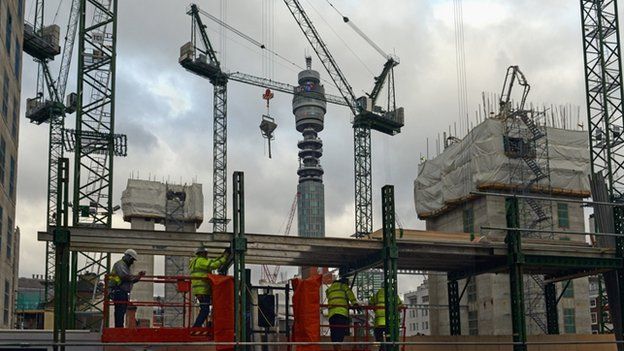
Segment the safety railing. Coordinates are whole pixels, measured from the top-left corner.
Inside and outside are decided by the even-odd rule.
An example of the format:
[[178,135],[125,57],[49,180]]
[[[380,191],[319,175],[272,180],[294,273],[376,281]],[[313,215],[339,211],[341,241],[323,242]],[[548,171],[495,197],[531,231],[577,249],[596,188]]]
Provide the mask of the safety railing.
[[[352,340],[345,343],[353,346],[352,351],[370,351],[369,345],[379,343],[374,338],[375,324],[374,326],[375,311],[379,309],[383,309],[383,307],[372,306],[368,305],[359,305],[356,307],[349,307],[350,313],[349,319],[350,323],[347,325],[339,325],[321,324],[321,328],[326,328],[328,331],[331,326],[342,327],[348,327],[350,331],[353,328],[353,333],[347,334],[352,336]],[[398,310],[401,315],[400,322],[400,341],[406,342],[406,328],[405,324],[407,307],[401,305]],[[331,306],[327,304],[320,304],[321,309],[326,310]],[[387,336],[384,332],[384,337],[382,343],[386,341]],[[405,351],[405,345],[401,345],[401,350]]]
[[[179,341],[207,341],[212,340],[212,327],[192,327],[193,310],[195,306],[191,292],[191,282],[195,279],[206,279],[187,276],[143,276],[137,284],[175,284],[177,292],[181,295],[181,301],[166,302],[153,299],[149,301],[132,300],[126,301],[114,300],[111,292],[108,274],[105,280],[105,290],[109,296],[104,300],[103,311],[102,341],[107,342],[156,342]],[[158,326],[149,327],[137,326],[135,318],[135,312],[138,307],[152,308],[149,318],[153,318],[153,309],[175,308],[182,313],[182,325],[174,327]],[[125,326],[116,328],[111,325],[111,308],[125,305],[127,308],[124,320]]]

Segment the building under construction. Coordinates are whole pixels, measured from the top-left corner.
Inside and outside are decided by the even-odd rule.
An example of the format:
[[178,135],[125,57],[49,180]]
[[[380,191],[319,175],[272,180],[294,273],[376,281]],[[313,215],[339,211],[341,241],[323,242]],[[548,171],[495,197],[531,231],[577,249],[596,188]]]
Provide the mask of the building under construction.
[[[293,85],[224,69],[204,22],[209,20],[261,50],[273,50],[192,3],[187,10],[191,24],[191,38],[184,38],[177,62],[186,70],[205,79],[213,94],[212,105],[203,98],[205,112],[212,106],[212,231],[195,232],[204,219],[203,187],[130,179],[120,201],[124,220],[131,223],[129,229],[113,228],[113,158],[126,155],[126,135],[115,133],[115,86],[119,29],[117,0],[72,0],[58,78],[52,78],[49,63],[60,52],[58,27],[43,25],[44,1],[35,1],[35,24],[24,29],[24,49],[36,62],[40,75],[35,98],[27,102],[27,116],[33,123],[49,125],[48,176],[48,206],[45,227],[36,235],[46,246],[45,300],[55,308],[52,332],[0,331],[0,348],[25,348],[113,350],[191,348],[201,350],[322,350],[333,348],[388,351],[493,348],[509,350],[561,349],[624,350],[624,213],[621,200],[624,191],[622,75],[616,2],[581,0],[589,131],[561,130],[543,121],[544,113],[525,107],[529,84],[516,65],[508,69],[498,113],[471,129],[465,137],[445,136],[443,152],[422,163],[414,187],[416,214],[427,222],[427,231],[397,228],[394,185],[372,186],[372,131],[391,136],[401,134],[405,112],[395,102],[394,70],[400,60],[382,49],[332,5],[348,25],[385,60],[380,74],[375,76],[372,89],[359,98],[299,0],[282,0],[341,96],[326,93],[319,71],[312,70],[310,60]],[[262,87],[267,100],[267,114],[260,129],[270,142],[277,124],[267,116],[271,90],[293,94],[292,108],[297,129],[304,137],[299,143],[298,235],[258,234],[246,227],[246,215],[259,209],[246,206],[244,173],[228,169],[227,108],[231,81]],[[353,143],[355,230],[326,236],[323,176],[321,132],[328,103],[344,106],[352,113]],[[326,284],[339,276],[363,283],[354,289],[386,296],[372,305],[363,299],[349,309],[351,335],[342,345],[330,342],[323,314],[330,306],[321,297]],[[399,274],[428,274],[427,289],[426,335],[407,336],[406,315],[414,307],[402,305],[398,296]],[[111,276],[112,254],[122,254],[130,247],[142,258],[134,268],[150,273],[130,280],[137,285],[129,300],[120,300],[110,293],[119,275]],[[600,304],[599,317],[609,316],[614,334],[591,336],[587,276],[602,276],[608,302],[608,315]],[[252,265],[329,268],[334,274],[315,274],[257,286],[252,276]],[[189,276],[186,263],[199,246],[211,257],[227,257],[218,272]],[[197,326],[192,323],[200,308],[192,289],[194,278],[210,284],[211,323]],[[77,93],[64,95],[72,56],[78,56]],[[588,243],[582,205],[594,208],[596,231]],[[163,276],[154,273],[154,256],[166,256]],[[515,107],[510,96],[516,81],[524,90]],[[111,324],[113,311],[126,311],[120,326]],[[65,117],[76,112],[75,129],[65,128]],[[380,209],[382,223],[373,225],[373,207]],[[164,299],[155,299],[156,287],[163,287]],[[381,192],[380,204],[372,203],[374,191]],[[78,38],[78,54],[73,53],[74,39]],[[73,152],[73,165],[64,153]]]
[[[488,192],[525,196],[520,200],[520,228],[539,230],[544,232],[524,232],[527,241],[548,239],[559,245],[585,245],[585,236],[565,235],[566,231],[585,232],[585,214],[579,201],[589,196],[589,156],[586,132],[560,129],[537,124],[531,111],[524,111],[529,125],[517,113],[488,119],[476,126],[461,140],[452,137],[445,140],[445,149],[437,156],[420,164],[418,176],[414,183],[415,206],[419,217],[426,220],[427,230],[470,233],[475,241],[504,242],[506,225],[505,199],[499,195],[487,195]],[[485,274],[461,281],[460,285],[467,288],[461,303],[469,307],[462,328],[462,333],[472,335],[507,335],[512,333],[507,292],[509,278],[502,274]],[[585,278],[558,283],[557,291],[562,294],[558,319],[565,333],[588,333],[590,329],[588,282]],[[546,309],[544,298],[545,281],[541,275],[527,275],[524,282],[526,301],[527,332],[531,334],[547,334]],[[429,278],[430,302],[435,305],[447,304],[447,278],[432,274]],[[435,309],[430,312],[431,334],[449,334],[448,310]],[[549,198],[536,201],[532,196]],[[536,127],[537,137],[530,129]]]

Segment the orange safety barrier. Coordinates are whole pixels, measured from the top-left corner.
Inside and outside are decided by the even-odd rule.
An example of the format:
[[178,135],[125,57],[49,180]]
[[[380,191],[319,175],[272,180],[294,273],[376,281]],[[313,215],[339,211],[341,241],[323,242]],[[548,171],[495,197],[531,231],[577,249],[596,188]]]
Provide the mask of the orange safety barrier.
[[[321,286],[322,275],[314,275],[304,280],[299,278],[291,280],[294,290],[292,302],[293,306],[294,323],[292,337],[292,341],[297,342],[320,342],[320,301],[319,290]],[[301,345],[296,347],[298,351],[320,351],[320,345]]]
[[[235,303],[234,298],[234,279],[230,276],[214,275],[210,274],[207,279],[211,282],[212,290],[212,306],[213,304],[212,316],[214,341],[219,342],[233,342],[235,338],[234,321],[234,307]],[[232,350],[235,348],[231,345],[225,346],[217,346],[216,350]]]
[[[144,276],[137,284],[145,283],[164,284],[174,284],[182,297],[181,302],[140,301],[132,300],[127,302],[104,300],[103,312],[104,322],[102,333],[102,342],[141,342],[154,343],[169,342],[218,341],[229,342],[234,341],[234,310],[233,277],[229,276],[208,275],[203,279],[208,279],[212,286],[212,308],[213,324],[209,327],[192,327],[192,311],[194,303],[191,291],[191,280],[200,278],[185,276]],[[151,328],[139,327],[130,320],[124,328],[111,328],[109,319],[110,311],[115,304],[125,304],[129,307],[173,308],[181,312],[182,325],[177,327],[155,327]],[[232,346],[219,346],[218,350],[231,350]],[[105,290],[108,294],[108,274],[105,280]],[[127,319],[134,318],[130,311],[126,315]]]

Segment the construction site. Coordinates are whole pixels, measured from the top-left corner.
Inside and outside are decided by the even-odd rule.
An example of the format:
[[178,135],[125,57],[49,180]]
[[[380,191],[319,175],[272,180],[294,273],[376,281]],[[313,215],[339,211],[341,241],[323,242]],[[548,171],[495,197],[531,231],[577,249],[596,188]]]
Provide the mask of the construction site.
[[[578,0],[561,12],[551,4],[470,0],[390,1],[385,8],[375,1],[317,0],[205,0],[195,3],[158,0],[1,0],[0,7],[0,186],[0,344],[0,350],[305,350],[435,351],[504,350],[624,351],[624,112],[618,3],[614,0]],[[528,23],[514,22],[533,6],[545,8]],[[550,72],[552,61],[561,61],[561,71]],[[556,23],[568,34],[551,35]]]

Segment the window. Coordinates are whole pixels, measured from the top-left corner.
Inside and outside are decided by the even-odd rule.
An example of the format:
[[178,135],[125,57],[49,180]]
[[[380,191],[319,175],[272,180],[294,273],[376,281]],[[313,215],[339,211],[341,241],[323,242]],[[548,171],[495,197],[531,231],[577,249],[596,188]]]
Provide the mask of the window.
[[594,298],[590,299],[590,307],[596,307],[597,305],[596,301],[598,301]]
[[478,335],[478,311],[474,310],[475,311],[469,311],[468,314],[468,321],[469,335]]
[[21,67],[21,46],[16,36],[15,41],[14,64],[14,75],[16,79],[19,79],[19,75]]
[[10,170],[9,191],[9,195],[12,200],[14,200],[15,190],[15,160],[11,155],[10,160]]
[[5,174],[6,146],[6,142],[4,138],[0,134],[0,184],[4,186]]
[[597,324],[597,313],[593,312],[591,314],[591,324]]
[[4,75],[3,92],[2,111],[3,117],[7,122],[8,118],[8,113],[9,93],[9,79],[8,74],[5,70]]
[[413,313],[414,314],[413,317],[418,317],[418,310],[414,310]]
[[571,334],[576,333],[575,320],[575,310],[572,308],[564,308],[563,312],[564,318],[564,332],[567,334]]
[[473,277],[469,280],[466,290],[467,290],[467,296],[468,302],[476,302],[477,300],[477,294],[476,279],[477,278]]
[[12,16],[9,11],[9,7],[7,6],[6,8],[7,20],[5,28],[5,44],[7,52],[10,56],[11,50],[12,28]]
[[558,203],[557,205],[558,225],[560,228],[569,228],[569,220],[568,209],[568,205],[564,203]]
[[424,308],[422,316],[424,317],[428,316],[428,311],[429,310],[425,309]]
[[429,296],[423,296],[422,299],[422,303],[425,304],[429,302]]
[[19,122],[19,99],[15,98],[14,100],[13,111],[12,131],[12,135],[15,140],[17,137],[17,126]]
[[11,259],[12,255],[13,234],[13,220],[10,218],[8,218],[7,234],[6,251],[6,257],[9,261]]
[[473,208],[471,207],[463,210],[463,231],[466,233],[474,233],[474,215]]
[[[574,296],[574,290],[573,281],[571,280],[570,279],[569,284],[569,286],[567,282],[565,282],[562,283],[562,288],[566,288],[565,289],[563,292],[562,297],[567,298],[573,298]],[[567,288],[566,287],[566,285],[568,285]]]
[[10,293],[11,289],[10,284],[8,280],[5,280],[4,295],[4,305],[3,320],[3,324],[6,324],[5,325],[9,323],[9,317],[10,297]]
[[413,323],[414,327],[414,328],[417,332],[419,330],[418,325],[418,323]]
[[429,328],[428,321],[425,321],[425,330]]

